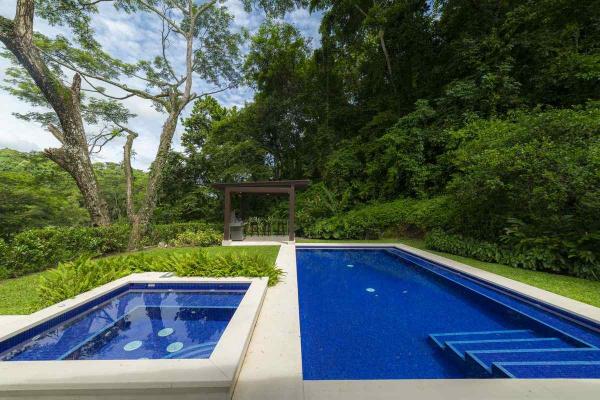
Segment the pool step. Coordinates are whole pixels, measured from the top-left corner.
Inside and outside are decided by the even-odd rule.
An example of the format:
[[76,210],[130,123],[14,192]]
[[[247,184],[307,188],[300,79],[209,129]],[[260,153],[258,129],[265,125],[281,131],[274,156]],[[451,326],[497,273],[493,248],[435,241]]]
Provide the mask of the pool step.
[[461,341],[484,340],[518,339],[536,338],[535,334],[530,330],[500,330],[498,331],[489,331],[467,332],[456,332],[444,333],[430,334],[429,337],[436,345],[442,349],[445,349],[447,341]]
[[539,349],[533,350],[529,349],[491,350],[467,351],[465,359],[467,370],[468,377],[489,377],[492,373],[492,364],[515,363],[546,362],[600,362],[600,349],[590,348],[552,348],[550,349]]
[[447,353],[454,357],[455,359],[464,361],[466,352],[470,351],[485,350],[510,350],[533,349],[564,348],[571,348],[572,345],[558,338],[531,338],[527,339],[511,339],[489,340],[475,340],[453,341],[447,341],[445,349]]
[[533,379],[540,378],[549,379],[566,378],[575,379],[579,378],[594,379],[600,378],[600,361],[555,361],[551,362],[512,362],[496,363],[492,365],[492,376],[498,378],[512,378]]
[[209,357],[216,346],[218,342],[207,342],[204,343],[183,348],[183,349],[165,356],[163,358],[167,359],[169,358],[184,359],[188,359],[209,358]]

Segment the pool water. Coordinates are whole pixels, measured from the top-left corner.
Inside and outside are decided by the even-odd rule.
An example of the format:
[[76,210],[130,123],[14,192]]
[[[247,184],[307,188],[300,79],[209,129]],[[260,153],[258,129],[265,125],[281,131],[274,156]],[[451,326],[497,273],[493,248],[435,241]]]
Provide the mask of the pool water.
[[82,313],[14,346],[0,354],[1,361],[64,360],[92,360],[208,358],[211,354],[245,294],[246,289],[237,287],[232,290],[222,285],[220,289],[205,289],[201,285],[196,289],[136,289],[128,290]]
[[[533,304],[410,254],[394,249],[319,249],[297,248],[297,259],[303,371],[304,379],[409,379],[519,377],[570,377],[600,378],[600,327],[585,325]],[[512,357],[506,355],[520,353]]]

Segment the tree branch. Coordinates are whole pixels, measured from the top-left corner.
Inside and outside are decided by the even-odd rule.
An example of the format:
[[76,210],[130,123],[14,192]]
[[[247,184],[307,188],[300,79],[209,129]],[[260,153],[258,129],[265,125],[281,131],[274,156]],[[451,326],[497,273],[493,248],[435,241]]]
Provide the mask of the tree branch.
[[63,132],[57,127],[55,125],[51,124],[49,124],[48,127],[48,129],[57,140],[62,144],[64,144],[65,140]]
[[146,8],[156,14],[171,26],[174,31],[186,37],[186,33],[180,29],[179,25],[174,21],[171,19],[164,13],[152,5],[145,1],[140,0],[139,3]]
[[206,11],[213,6],[216,2],[216,0],[211,0],[203,5],[194,13],[192,13],[191,21],[192,20],[193,22],[193,24],[194,26],[197,19],[198,16]]
[[26,44],[31,44],[33,35],[33,26],[34,10],[35,4],[34,0],[18,0],[17,2],[16,13],[14,21],[14,33],[16,37],[21,39]]
[[392,70],[391,61],[387,49],[384,38],[384,30],[380,29],[378,33],[378,35],[380,42],[381,47],[384,54],[385,59],[387,66],[388,72],[390,76],[390,79],[393,79],[393,74]]
[[[162,56],[164,60],[170,75],[176,82],[178,79],[167,57],[166,52],[167,43],[168,37],[171,31],[172,31],[163,19],[162,23],[161,40]],[[166,28],[166,33],[165,31]]]
[[[161,99],[168,96],[168,93],[161,93],[157,95],[154,95],[141,90],[131,88],[125,85],[103,77],[85,72],[69,62],[66,62],[49,54],[45,53],[46,56],[59,65],[64,67],[82,76],[109,84],[133,95],[139,96],[139,97],[154,101],[166,107],[169,105]],[[86,82],[90,82],[86,78]]]
[[213,91],[206,92],[199,94],[195,93],[191,95],[189,100],[190,102],[198,98],[209,96],[218,93],[231,89],[237,86],[239,84],[236,82],[226,87],[217,89]]
[[365,18],[369,16],[367,14],[358,4],[354,4],[354,6]]

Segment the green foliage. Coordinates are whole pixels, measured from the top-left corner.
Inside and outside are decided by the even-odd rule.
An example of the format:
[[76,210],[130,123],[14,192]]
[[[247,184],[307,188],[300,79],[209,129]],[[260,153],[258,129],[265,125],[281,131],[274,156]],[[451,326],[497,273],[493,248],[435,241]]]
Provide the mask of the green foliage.
[[95,228],[89,228],[49,227],[24,231],[16,235],[11,242],[8,250],[9,260],[7,267],[13,277],[43,270],[55,266],[61,261],[70,260],[85,254],[93,256],[126,250],[127,246],[129,229],[126,225],[114,225],[109,227]]
[[39,285],[37,289],[38,296],[43,306],[47,306],[75,296],[81,293],[92,289],[98,286],[128,275],[130,271],[127,266],[119,263],[106,260],[93,261],[88,258],[81,257],[71,262],[59,264],[58,268],[56,268],[41,276]]
[[344,207],[343,203],[337,199],[336,195],[323,183],[319,182],[310,186],[298,194],[296,201],[297,205],[296,224],[301,233],[305,227],[312,226],[317,220],[331,217],[343,211]]
[[8,264],[10,260],[10,256],[9,247],[4,240],[0,237],[0,280],[8,278],[10,276],[8,268]]
[[[89,216],[83,205],[82,197],[72,177],[39,152],[24,153],[7,149],[0,149],[0,237],[8,238],[23,230],[48,226],[83,226],[89,224]],[[115,163],[95,163],[94,167],[98,181],[108,205],[110,214],[113,220],[122,221],[126,216],[125,197],[125,180],[122,166]],[[145,172],[134,169],[134,202],[140,205],[147,176]]]
[[502,120],[478,120],[453,133],[453,138],[461,143],[452,155],[456,171],[448,187],[451,201],[457,205],[454,231],[473,237],[497,242],[501,236],[505,243],[522,251],[538,252],[542,249],[549,254],[544,257],[559,270],[562,264],[598,263],[600,259],[600,191],[600,124],[600,107],[593,103],[583,108],[541,111],[531,113],[517,112]]
[[62,263],[55,269],[49,271],[42,276],[37,291],[42,306],[51,305],[104,284],[133,273],[154,271],[167,272],[173,272],[180,276],[221,277],[241,276],[246,277],[268,277],[270,286],[276,284],[282,273],[270,260],[262,255],[242,253],[218,255],[210,254],[202,249],[196,251],[179,254],[174,253],[161,257],[154,254],[141,253],[93,260],[89,258],[82,257],[70,262]]
[[[538,240],[529,242],[527,246],[512,247],[478,240],[454,234],[449,234],[439,229],[435,229],[427,234],[425,241],[427,248],[462,256],[474,258],[481,261],[497,263],[519,268],[566,274],[588,279],[600,280],[600,268],[595,258],[584,258],[575,253],[568,254],[572,250],[561,244],[551,243],[547,240]],[[566,257],[570,260],[565,262]]]
[[21,153],[17,151],[6,149],[0,149],[0,237],[7,238],[24,229],[53,225],[80,225],[88,222],[87,212],[81,206],[81,197],[71,177],[65,172],[60,170],[56,165],[39,153]]
[[444,226],[448,223],[450,214],[447,199],[443,197],[438,197],[427,200],[401,199],[387,203],[378,203],[354,209],[330,218],[317,221],[314,225],[304,228],[305,235],[310,238],[341,239],[376,239],[388,235],[396,236],[404,234],[411,235],[421,235],[425,231],[433,227]]
[[[125,251],[127,248],[130,230],[129,225],[114,225],[106,227],[49,227],[25,231],[16,235],[10,243],[0,245],[0,258],[3,262],[4,273],[10,277],[14,277],[51,268],[62,262],[72,260],[81,256],[97,256]],[[142,241],[145,246],[154,246],[161,242],[170,242],[175,243],[178,236],[186,232],[190,235],[195,235],[203,245],[217,244],[220,240],[220,234],[210,226],[203,222],[195,223],[191,222],[167,225],[157,225],[151,226],[149,231]],[[184,245],[195,245],[191,243]]]
[[178,235],[185,233],[196,234],[206,233],[209,235],[215,235],[216,233],[221,231],[222,226],[203,222],[185,222],[183,223],[162,224],[152,225],[142,240],[142,244],[146,246],[152,246],[162,242],[168,243],[168,242],[176,239]]
[[179,247],[194,246],[198,246],[203,247],[220,244],[222,239],[222,234],[215,230],[208,230],[204,231],[187,231],[180,233],[173,239],[168,242],[170,246]]

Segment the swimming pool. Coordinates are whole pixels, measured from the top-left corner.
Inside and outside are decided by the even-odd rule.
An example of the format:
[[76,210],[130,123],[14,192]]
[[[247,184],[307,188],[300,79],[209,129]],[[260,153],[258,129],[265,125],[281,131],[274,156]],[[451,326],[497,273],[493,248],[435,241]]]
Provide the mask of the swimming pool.
[[98,301],[88,303],[72,313],[75,317],[63,316],[40,327],[27,331],[19,337],[0,343],[0,361],[87,360],[159,359],[172,358],[209,358],[250,284],[134,284],[115,290]]
[[197,398],[230,399],[267,289],[268,278],[215,278],[177,277],[164,272],[147,272],[127,276],[0,326],[0,398],[55,398],[148,399]]
[[600,378],[600,327],[597,323],[499,287],[396,248],[299,248],[296,253],[297,259],[303,374],[305,380],[501,378]]

